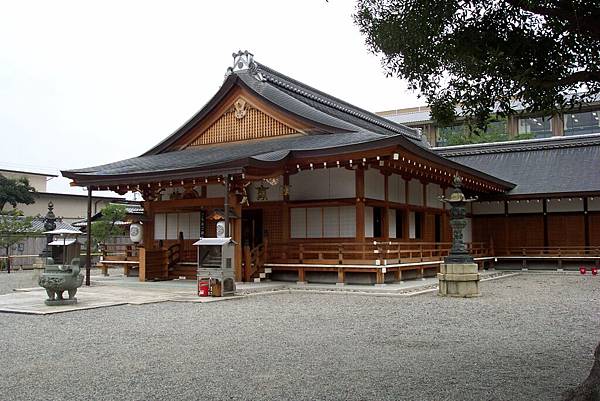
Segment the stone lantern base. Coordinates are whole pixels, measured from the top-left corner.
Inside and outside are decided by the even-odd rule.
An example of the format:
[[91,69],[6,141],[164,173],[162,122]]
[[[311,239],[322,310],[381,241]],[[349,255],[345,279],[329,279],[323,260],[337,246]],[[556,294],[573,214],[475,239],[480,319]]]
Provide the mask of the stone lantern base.
[[456,263],[454,264],[441,264],[440,273],[438,273],[439,285],[438,295],[442,296],[461,297],[476,297],[480,296],[479,289],[480,274],[476,263]]

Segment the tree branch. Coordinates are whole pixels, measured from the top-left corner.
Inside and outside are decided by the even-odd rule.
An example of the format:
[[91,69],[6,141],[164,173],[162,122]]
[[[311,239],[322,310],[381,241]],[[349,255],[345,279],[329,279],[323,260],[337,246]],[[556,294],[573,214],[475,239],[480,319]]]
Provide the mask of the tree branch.
[[587,32],[591,37],[600,38],[600,25],[598,21],[600,17],[600,8],[592,9],[587,10],[586,15],[580,15],[571,3],[565,2],[558,2],[564,5],[554,8],[537,5],[532,2],[524,0],[504,0],[509,4],[528,12],[545,16],[556,18],[567,22],[572,31],[582,31]]
[[531,80],[532,85],[543,88],[551,88],[561,86],[571,86],[571,85],[583,82],[600,82],[600,71],[577,71],[559,80],[543,79],[538,80],[534,79]]

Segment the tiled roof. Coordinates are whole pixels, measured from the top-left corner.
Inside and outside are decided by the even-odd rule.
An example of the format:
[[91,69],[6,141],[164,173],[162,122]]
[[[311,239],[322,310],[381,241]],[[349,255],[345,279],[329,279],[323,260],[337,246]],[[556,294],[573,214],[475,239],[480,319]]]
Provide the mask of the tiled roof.
[[600,135],[585,135],[587,136],[564,137],[485,144],[454,146],[433,149],[439,154],[460,163],[502,179],[515,183],[516,187],[508,192],[509,196],[541,194],[581,193],[600,192]]

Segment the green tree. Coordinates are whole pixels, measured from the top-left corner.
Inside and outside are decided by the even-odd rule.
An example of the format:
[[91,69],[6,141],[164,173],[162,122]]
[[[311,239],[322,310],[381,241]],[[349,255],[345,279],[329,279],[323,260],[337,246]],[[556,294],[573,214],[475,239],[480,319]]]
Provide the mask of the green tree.
[[125,233],[122,227],[116,225],[117,222],[122,221],[126,218],[126,208],[124,205],[110,204],[101,210],[102,216],[96,221],[92,223],[92,235],[97,243],[105,243],[112,238],[123,235]]
[[29,183],[28,179],[24,177],[15,179],[16,178],[8,178],[0,174],[0,212],[1,214],[7,204],[11,205],[14,209],[19,204],[25,204],[27,205],[35,203],[35,199],[34,195],[36,191]]
[[456,105],[460,105],[460,113],[482,128],[492,112],[502,117],[514,114],[525,105],[525,112],[544,112],[552,114],[596,100],[600,93],[600,3],[596,0],[565,1],[561,0],[471,0],[358,0],[354,19],[365,36],[368,49],[382,56],[382,63],[387,74],[407,79],[411,88],[420,91],[432,108],[432,116],[441,125],[449,125],[456,117]]
[[[12,209],[14,210],[0,213],[0,248],[4,249],[6,256],[10,256],[10,250],[13,245],[35,233],[32,229],[31,223],[32,219],[31,217],[24,217],[19,209]],[[11,267],[10,258],[7,258],[3,264],[9,274]]]

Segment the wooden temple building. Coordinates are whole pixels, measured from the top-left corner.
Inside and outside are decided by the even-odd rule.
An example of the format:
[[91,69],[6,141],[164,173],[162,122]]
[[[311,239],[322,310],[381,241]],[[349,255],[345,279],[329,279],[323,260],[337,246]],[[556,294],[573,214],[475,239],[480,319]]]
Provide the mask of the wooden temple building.
[[[432,149],[418,130],[402,126],[303,84],[255,61],[249,52],[238,52],[221,88],[208,103],[183,126],[141,156],[95,167],[63,171],[63,175],[89,190],[138,191],[144,196],[143,239],[139,249],[139,280],[195,278],[195,250],[192,244],[200,238],[217,236],[217,222],[227,220],[226,234],[236,242],[235,263],[236,281],[249,281],[271,274],[276,278],[303,281],[321,280],[382,283],[401,279],[403,274],[417,276],[434,272],[450,247],[449,217],[439,197],[450,192],[453,175],[461,175],[465,193],[480,200],[472,205],[466,238],[476,259],[481,263],[500,257],[520,256],[531,249],[531,256],[555,255],[554,246],[579,257],[595,257],[600,243],[600,180],[598,172],[600,137],[577,138]],[[584,180],[581,171],[596,171]]]

